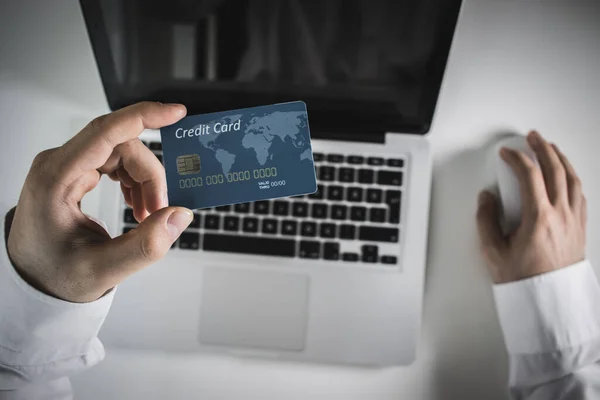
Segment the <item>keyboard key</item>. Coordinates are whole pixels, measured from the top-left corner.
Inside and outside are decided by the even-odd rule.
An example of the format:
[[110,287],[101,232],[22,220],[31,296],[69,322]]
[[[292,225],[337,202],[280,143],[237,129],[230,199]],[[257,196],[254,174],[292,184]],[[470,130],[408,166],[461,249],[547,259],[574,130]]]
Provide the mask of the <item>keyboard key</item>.
[[124,211],[124,221],[125,223],[136,224],[138,223],[135,218],[132,209],[129,208]]
[[324,155],[321,153],[313,152],[313,159],[315,162],[319,162],[324,160]]
[[254,203],[254,213],[257,214],[266,215],[264,214],[269,214],[269,209],[270,209],[268,201],[258,201]]
[[316,234],[317,224],[313,222],[309,222],[305,221],[301,223],[301,235],[304,236],[312,237],[316,236]]
[[350,219],[354,221],[365,221],[366,219],[366,212],[367,212],[365,207],[357,206],[352,206],[350,212]]
[[239,217],[235,216],[226,216],[224,220],[224,230],[231,231],[238,231],[239,229]]
[[194,217],[193,220],[189,226],[191,228],[200,228],[201,224],[201,218],[199,214],[194,213]]
[[312,205],[312,217],[316,219],[323,219],[327,218],[328,214],[328,208],[327,204],[320,203],[316,203]]
[[239,204],[235,204],[234,207],[234,211],[238,213],[249,213],[250,211],[250,203],[243,203]]
[[384,264],[397,264],[397,257],[395,256],[389,256],[385,255],[381,257],[380,262]]
[[395,228],[389,228],[366,226],[361,226],[359,229],[359,239],[366,241],[393,242],[398,242],[399,238],[399,229]]
[[343,187],[339,186],[329,186],[328,189],[328,194],[327,198],[330,200],[342,200],[343,198],[343,194],[344,190]]
[[331,218],[337,220],[345,220],[347,217],[347,207],[343,205],[333,205],[331,209]]
[[266,234],[276,234],[278,229],[278,220],[274,219],[264,219],[262,222],[262,232]]
[[339,260],[340,256],[339,249],[339,243],[333,242],[325,242],[324,245],[323,258],[327,260]]
[[160,142],[150,142],[149,147],[151,150],[158,151],[162,151],[162,143]]
[[404,160],[400,159],[388,159],[387,162],[387,166],[391,167],[395,167],[400,168],[404,166]]
[[244,232],[249,232],[254,233],[258,231],[258,219],[253,217],[247,217],[243,219],[243,228],[242,228]]
[[304,202],[294,202],[292,205],[292,215],[296,217],[307,217],[308,215],[308,203]]
[[185,232],[180,235],[178,242],[179,242],[179,248],[182,249],[198,250],[200,243],[200,235],[197,233]]
[[369,220],[372,222],[385,222],[386,210],[385,208],[371,208],[369,212]]
[[351,202],[360,202],[362,201],[363,193],[363,189],[358,187],[351,187],[347,189],[346,199]]
[[372,203],[378,203],[382,202],[382,190],[378,189],[367,189],[366,200],[367,202]]
[[386,196],[385,200],[388,205],[390,210],[388,218],[388,222],[396,224],[400,223],[401,201],[401,192],[394,190],[386,190]]
[[369,169],[360,169],[358,172],[358,181],[359,183],[368,184],[374,183],[374,171]]
[[368,158],[367,159],[367,164],[376,166],[380,166],[383,165],[384,161],[383,158],[377,157],[370,157]]
[[126,227],[124,229],[123,227],[122,234],[125,234],[129,232],[134,229],[136,228]]
[[353,225],[349,225],[345,224],[340,226],[340,238],[343,239],[349,239],[351,240],[355,238],[356,227]]
[[327,155],[327,161],[331,163],[342,163],[344,160],[344,156],[340,154],[331,154]]
[[290,202],[278,200],[280,201],[275,201],[273,204],[273,213],[274,215],[283,216],[287,216],[289,211],[289,203]]
[[388,171],[382,170],[378,172],[378,176],[377,183],[382,185],[386,185],[401,186],[403,178],[402,172]]
[[204,219],[204,228],[207,229],[214,230],[218,230],[220,227],[220,216],[218,215],[207,215]]
[[355,169],[353,168],[340,168],[339,171],[338,176],[338,180],[341,182],[354,182],[355,178]]
[[364,158],[363,156],[351,155],[347,157],[347,162],[350,164],[360,164],[364,163]]
[[378,247],[374,245],[363,245],[362,248],[362,261],[366,263],[376,263],[378,259]]
[[336,235],[336,225],[331,223],[322,223],[320,226],[320,236],[326,238],[334,238]]
[[157,159],[158,159],[161,164],[163,163],[163,156],[159,154],[156,154]]
[[312,194],[311,193],[308,197],[312,199],[323,199],[324,197],[324,193],[325,187],[322,185],[318,185],[318,188],[316,192]]
[[318,259],[320,255],[320,243],[316,241],[308,241],[302,240],[304,241],[300,241],[300,247],[299,256],[302,258]]
[[206,233],[203,239],[203,249],[206,251],[216,251],[262,255],[280,256],[289,257],[294,257],[296,244],[294,240],[286,239],[258,237],[234,235],[223,235]]
[[342,256],[343,261],[350,262],[357,262],[359,258],[359,255],[355,253],[343,253]]
[[284,235],[296,235],[297,231],[297,221],[291,220],[284,220],[281,227],[281,233]]
[[335,178],[335,169],[334,167],[326,166],[322,166],[319,168],[319,172],[318,176],[320,180],[325,181],[333,181]]
[[400,210],[398,207],[392,206],[390,209],[388,220],[389,223],[395,224],[399,224],[400,222]]
[[387,190],[385,196],[385,202],[390,206],[394,205],[398,206],[401,202],[401,191],[395,190]]
[[227,212],[231,210],[231,206],[229,205],[223,205],[225,206],[221,206],[215,207],[215,210],[221,212]]

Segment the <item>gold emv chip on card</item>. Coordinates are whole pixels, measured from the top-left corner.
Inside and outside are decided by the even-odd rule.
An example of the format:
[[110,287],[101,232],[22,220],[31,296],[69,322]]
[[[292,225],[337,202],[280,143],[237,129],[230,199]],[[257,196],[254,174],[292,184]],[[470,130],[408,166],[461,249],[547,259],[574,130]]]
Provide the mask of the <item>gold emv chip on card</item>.
[[200,159],[199,155],[195,154],[185,155],[177,157],[176,162],[177,160],[177,168],[179,175],[196,174],[200,172]]

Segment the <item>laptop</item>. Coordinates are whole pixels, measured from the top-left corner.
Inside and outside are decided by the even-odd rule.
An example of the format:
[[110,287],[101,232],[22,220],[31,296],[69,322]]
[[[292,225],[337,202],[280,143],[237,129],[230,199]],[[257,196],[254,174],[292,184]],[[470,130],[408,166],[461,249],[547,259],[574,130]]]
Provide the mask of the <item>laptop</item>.
[[[299,100],[307,105],[319,191],[309,195],[197,210],[193,222],[164,259],[121,284],[100,336],[108,346],[181,352],[204,352],[322,363],[381,366],[408,365],[415,359],[422,317],[432,166],[432,156],[426,135],[430,128],[460,8],[461,0],[398,1],[394,0],[342,0],[320,1],[280,0],[221,0],[203,1],[175,0],[84,0],[81,6],[109,106],[113,110],[143,100],[184,103],[189,115]],[[136,227],[132,211],[125,204],[117,184],[102,181],[100,215],[114,236]],[[159,131],[146,131],[139,137],[159,159],[163,160]]]

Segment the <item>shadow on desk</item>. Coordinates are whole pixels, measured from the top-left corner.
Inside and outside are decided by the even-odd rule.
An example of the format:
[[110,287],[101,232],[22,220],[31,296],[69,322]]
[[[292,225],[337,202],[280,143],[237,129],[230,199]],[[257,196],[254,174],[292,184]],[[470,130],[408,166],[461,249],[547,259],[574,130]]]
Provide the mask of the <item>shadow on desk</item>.
[[497,318],[491,290],[491,280],[480,253],[475,219],[478,193],[484,188],[493,185],[495,178],[493,144],[501,137],[506,136],[509,132],[487,135],[493,139],[473,148],[464,150],[436,163],[432,188],[432,203],[424,312],[425,316],[423,339],[430,346],[435,360],[433,370],[437,398],[450,399],[507,399],[508,364],[501,331]]

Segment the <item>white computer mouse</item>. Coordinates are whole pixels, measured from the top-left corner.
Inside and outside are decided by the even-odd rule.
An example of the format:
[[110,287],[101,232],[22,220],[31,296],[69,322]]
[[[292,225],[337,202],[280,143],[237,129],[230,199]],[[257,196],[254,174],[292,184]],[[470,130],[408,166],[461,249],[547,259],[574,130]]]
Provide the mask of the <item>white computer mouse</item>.
[[520,187],[517,177],[511,168],[500,156],[499,152],[502,147],[505,147],[521,151],[532,159],[538,165],[539,165],[535,154],[527,142],[525,136],[510,136],[503,139],[496,143],[494,152],[496,159],[495,165],[496,169],[496,176],[499,193],[502,206],[502,220],[500,221],[505,234],[509,234],[515,231],[518,227],[521,221],[522,215],[522,208]]

